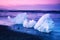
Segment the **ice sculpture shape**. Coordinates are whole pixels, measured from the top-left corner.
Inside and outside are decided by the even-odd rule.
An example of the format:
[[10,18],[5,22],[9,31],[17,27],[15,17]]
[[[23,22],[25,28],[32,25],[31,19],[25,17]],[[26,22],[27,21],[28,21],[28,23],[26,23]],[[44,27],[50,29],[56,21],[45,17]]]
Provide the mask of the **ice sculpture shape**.
[[50,33],[48,32],[52,31],[53,26],[54,28],[54,23],[52,19],[50,18],[50,14],[46,14],[42,16],[38,21],[34,27],[34,29],[38,30],[38,31]]
[[10,18],[12,17],[8,16],[8,19],[16,24],[23,24],[23,22],[26,18],[27,20],[27,13],[20,13],[22,14],[18,14],[15,18]]
[[27,21],[29,20],[25,20],[23,24],[23,27],[30,28],[32,28],[36,23],[36,21],[32,20]]

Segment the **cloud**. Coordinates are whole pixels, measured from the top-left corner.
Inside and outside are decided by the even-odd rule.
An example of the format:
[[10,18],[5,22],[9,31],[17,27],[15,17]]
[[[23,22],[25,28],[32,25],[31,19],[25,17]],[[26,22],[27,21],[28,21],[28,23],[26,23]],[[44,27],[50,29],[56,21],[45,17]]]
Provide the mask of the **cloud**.
[[30,5],[43,4],[60,4],[59,0],[0,0],[0,5],[10,6],[11,5]]

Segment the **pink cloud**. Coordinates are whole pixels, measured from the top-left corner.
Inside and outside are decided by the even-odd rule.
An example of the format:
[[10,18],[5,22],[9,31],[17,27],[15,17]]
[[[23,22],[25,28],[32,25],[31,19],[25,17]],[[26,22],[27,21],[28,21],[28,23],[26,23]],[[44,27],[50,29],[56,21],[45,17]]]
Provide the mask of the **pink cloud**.
[[0,5],[8,6],[15,5],[30,5],[43,4],[60,4],[60,1],[58,0],[0,0]]

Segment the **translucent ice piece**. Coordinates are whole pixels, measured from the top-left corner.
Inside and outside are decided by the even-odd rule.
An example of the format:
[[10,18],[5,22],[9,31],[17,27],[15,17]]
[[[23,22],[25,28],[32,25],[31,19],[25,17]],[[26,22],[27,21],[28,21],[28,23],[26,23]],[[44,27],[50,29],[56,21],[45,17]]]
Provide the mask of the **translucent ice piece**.
[[8,19],[16,24],[23,24],[23,22],[26,18],[27,20],[27,13],[20,13],[22,14],[18,14],[15,18],[12,18],[8,16]]
[[32,20],[30,20],[28,24],[30,28],[31,27],[35,27],[34,26],[36,23],[36,21]]
[[23,23],[23,27],[28,27],[28,20],[26,18]]
[[32,20],[27,21],[29,20],[25,20],[23,24],[23,27],[30,28],[32,28],[36,23],[36,21]]
[[50,14],[46,14],[42,16],[38,21],[34,27],[34,29],[37,29],[38,31],[50,33],[48,32],[52,31],[53,26],[54,28],[54,23],[52,19],[50,18]]

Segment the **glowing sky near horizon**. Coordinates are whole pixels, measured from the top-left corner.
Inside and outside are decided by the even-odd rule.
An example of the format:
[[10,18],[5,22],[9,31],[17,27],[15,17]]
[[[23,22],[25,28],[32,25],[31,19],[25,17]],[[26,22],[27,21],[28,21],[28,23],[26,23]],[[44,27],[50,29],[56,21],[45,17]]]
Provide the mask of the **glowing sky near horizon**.
[[60,4],[60,0],[0,0],[0,5],[6,6],[15,5],[30,5],[43,4]]

